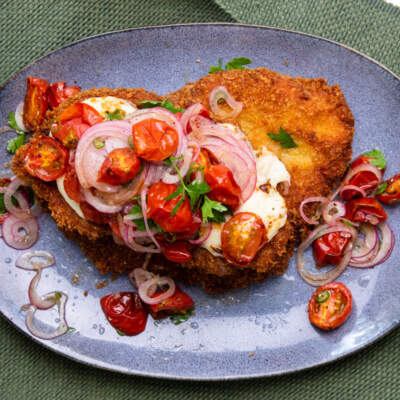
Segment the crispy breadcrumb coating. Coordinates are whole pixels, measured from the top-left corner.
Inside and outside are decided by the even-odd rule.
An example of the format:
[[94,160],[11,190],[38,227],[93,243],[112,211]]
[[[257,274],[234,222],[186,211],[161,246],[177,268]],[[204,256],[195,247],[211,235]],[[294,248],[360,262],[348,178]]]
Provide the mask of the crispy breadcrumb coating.
[[[243,103],[243,111],[236,119],[221,121],[211,113],[211,117],[216,121],[238,124],[256,150],[266,147],[273,152],[283,161],[291,175],[291,187],[288,195],[284,195],[288,210],[287,222],[274,238],[261,249],[252,263],[245,267],[231,265],[222,258],[211,255],[206,249],[197,248],[194,252],[192,261],[179,265],[168,261],[161,255],[153,256],[149,269],[172,277],[190,284],[201,284],[206,291],[216,293],[247,286],[254,282],[261,282],[271,276],[284,273],[295,247],[307,232],[307,227],[299,214],[298,207],[301,201],[308,196],[327,195],[343,174],[352,155],[351,146],[354,129],[353,116],[338,85],[329,87],[324,79],[313,79],[293,78],[262,68],[252,70],[236,70],[214,73],[165,96],[177,106],[184,108],[198,101],[209,108],[209,93],[217,86],[224,85],[236,100]],[[108,226],[94,224],[78,217],[62,198],[54,183],[45,183],[26,174],[21,161],[26,145],[17,151],[13,161],[13,171],[22,181],[31,184],[37,195],[49,209],[59,228],[69,238],[77,242],[102,273],[124,273],[143,264],[143,254],[137,254],[124,246],[115,245]],[[111,95],[135,102],[143,100],[161,100],[159,96],[140,89],[92,89],[69,98],[57,109],[49,112],[41,128],[45,131],[58,113],[73,103],[91,97]],[[280,127],[286,130],[298,144],[297,148],[285,149],[268,137],[266,133],[278,133]],[[32,140],[38,140],[40,134],[38,129]]]

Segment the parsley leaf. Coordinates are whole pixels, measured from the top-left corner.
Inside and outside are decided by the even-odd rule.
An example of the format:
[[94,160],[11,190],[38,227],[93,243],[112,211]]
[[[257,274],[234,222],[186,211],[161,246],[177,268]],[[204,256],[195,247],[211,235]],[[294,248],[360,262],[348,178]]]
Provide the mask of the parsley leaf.
[[202,206],[201,209],[203,220],[203,222],[209,221],[210,222],[224,222],[225,220],[224,216],[221,214],[230,210],[226,207],[226,206],[219,202],[209,199],[208,196],[204,196],[204,201]]
[[252,63],[252,60],[248,58],[244,57],[237,57],[239,58],[235,58],[227,63],[225,66],[226,71],[227,70],[238,69],[245,69],[244,65],[248,65]]
[[116,109],[115,111],[111,113],[107,111],[106,114],[106,119],[109,120],[122,120],[123,118],[122,114],[121,116],[121,111],[120,109]]
[[25,133],[23,132],[19,134],[17,134],[19,135],[12,139],[7,142],[6,148],[9,153],[15,153],[17,149],[23,145],[25,141]]
[[194,309],[190,309],[192,310],[188,310],[185,314],[175,314],[171,316],[170,317],[171,322],[175,324],[176,325],[178,325],[186,321],[190,318],[190,316],[194,315]]
[[166,99],[161,102],[162,101],[143,101],[139,102],[140,106],[141,109],[146,108],[152,108],[157,107],[159,106],[168,110],[174,113],[182,112],[185,110],[178,108],[174,107],[173,103],[167,99]]
[[383,193],[383,191],[384,193],[388,185],[388,183],[386,182],[384,182],[380,184],[376,190],[375,195],[378,195]]
[[[225,70],[226,70],[241,69],[239,70],[246,69],[243,65],[248,65],[252,63],[252,60],[246,57],[240,57],[230,60],[232,61],[227,62],[225,66]],[[220,57],[218,66],[211,66],[208,73],[211,74],[218,71],[223,71],[222,64],[222,60]]]
[[384,169],[386,166],[386,160],[382,153],[379,149],[374,149],[362,155],[371,158],[369,162],[373,165],[377,166],[380,169]]
[[[136,225],[138,231],[145,231],[146,229],[145,225],[141,206],[138,204],[134,204],[136,205],[133,205],[128,214],[131,215],[139,215],[142,216],[135,219],[131,221]],[[147,219],[149,228],[150,229],[156,228],[159,232],[163,231],[161,227],[153,220],[151,219]]]
[[8,122],[7,122],[9,126],[15,130],[18,134],[21,134],[25,132],[18,126],[15,118],[15,114],[14,112],[10,112],[8,116]]
[[193,209],[196,203],[201,196],[209,192],[210,192],[210,188],[206,181],[203,181],[195,180],[193,181],[187,185],[187,192],[189,196],[190,200],[191,208]]
[[268,133],[267,134],[271,139],[280,143],[283,148],[292,148],[297,147],[299,146],[295,143],[290,134],[288,134],[281,126],[278,134]]
[[207,73],[211,74],[218,71],[223,71],[222,64],[222,60],[223,59],[219,58],[219,62],[218,66],[210,66],[209,72]]

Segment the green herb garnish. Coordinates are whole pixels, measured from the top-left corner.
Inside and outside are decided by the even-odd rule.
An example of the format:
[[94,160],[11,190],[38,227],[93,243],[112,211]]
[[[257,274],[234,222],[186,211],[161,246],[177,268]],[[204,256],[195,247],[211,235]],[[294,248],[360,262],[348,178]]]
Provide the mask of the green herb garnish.
[[14,112],[10,112],[8,116],[8,122],[7,122],[9,126],[15,130],[18,134],[21,134],[25,132],[18,126],[18,125],[15,118],[15,114]]
[[105,139],[102,137],[97,137],[93,140],[93,144],[96,149],[100,149],[104,147],[105,145]]
[[[238,69],[240,70],[245,69],[244,65],[248,65],[252,63],[252,60],[248,58],[244,57],[239,57],[231,60],[232,61],[227,62],[225,66],[225,70],[229,70]],[[223,71],[222,64],[222,60],[220,57],[219,60],[218,66],[211,66],[208,73],[211,74],[218,71]]]
[[178,325],[186,321],[193,315],[194,315],[194,309],[190,309],[192,310],[188,310],[186,313],[182,314],[177,314],[170,316],[170,321],[176,325]]
[[384,182],[380,184],[376,190],[375,194],[378,195],[383,193],[383,191],[384,193],[388,185],[388,183],[386,182]]
[[25,133],[23,132],[19,134],[15,137],[16,138],[10,139],[7,143],[6,148],[8,152],[14,154],[17,150],[19,148],[25,143]]
[[288,134],[281,126],[278,134],[268,133],[267,134],[271,139],[280,143],[283,148],[291,148],[298,147],[298,146],[294,141],[290,134]]
[[204,200],[203,204],[201,208],[202,218],[203,216],[203,222],[209,221],[210,222],[216,222],[220,223],[225,221],[225,218],[223,214],[229,211],[228,207],[217,201],[214,201],[208,198],[208,196],[204,196]]
[[140,108],[151,108],[158,107],[158,106],[166,109],[174,113],[182,112],[185,110],[178,108],[174,107],[173,103],[167,99],[166,99],[162,101],[143,101],[139,102],[140,106]]
[[386,166],[386,160],[382,153],[379,149],[375,149],[363,154],[365,156],[371,159],[369,160],[370,164],[377,166],[380,169],[384,169]]
[[110,113],[111,112],[106,112],[106,119],[109,120],[122,120],[123,118],[122,114],[121,116],[121,111],[120,109],[116,109],[114,112]]
[[[128,214],[131,215],[139,215],[141,216],[136,219],[132,220],[136,226],[138,231],[145,231],[146,229],[141,205],[140,204],[136,204],[134,205],[133,205]],[[149,228],[150,229],[156,228],[160,233],[163,232],[162,228],[153,220],[151,219],[147,219]]]

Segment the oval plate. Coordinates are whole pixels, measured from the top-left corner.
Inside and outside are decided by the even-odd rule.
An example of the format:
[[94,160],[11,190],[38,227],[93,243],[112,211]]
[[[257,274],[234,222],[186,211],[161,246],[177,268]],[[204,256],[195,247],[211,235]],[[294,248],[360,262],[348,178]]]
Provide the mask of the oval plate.
[[[68,293],[67,320],[75,331],[52,341],[34,340],[58,353],[93,366],[130,374],[169,378],[217,380],[278,375],[324,364],[359,350],[382,336],[400,323],[400,271],[398,265],[400,246],[396,246],[391,258],[382,266],[368,270],[348,269],[340,279],[352,290],[355,305],[349,320],[339,329],[326,334],[309,325],[306,303],[314,290],[299,278],[293,260],[284,276],[272,278],[263,284],[218,296],[208,295],[198,288],[186,288],[196,302],[196,315],[180,325],[174,325],[169,319],[156,323],[150,318],[145,332],[136,337],[118,336],[103,315],[99,303],[101,297],[111,292],[131,289],[126,278],[121,277],[99,290],[94,286],[105,279],[82,254],[77,245],[64,238],[48,214],[40,217],[41,236],[34,248],[47,250],[56,255],[56,267],[46,269],[39,286],[41,294],[58,289]],[[0,126],[6,124],[8,112],[13,111],[24,96],[26,76],[40,76],[51,82],[62,80],[70,84],[76,83],[85,89],[93,87],[143,87],[163,95],[207,74],[210,65],[216,65],[220,57],[225,62],[235,57],[246,56],[253,60],[252,67],[262,66],[293,76],[326,78],[329,84],[339,83],[355,118],[356,132],[353,149],[355,155],[378,145],[388,159],[387,177],[399,171],[400,82],[390,71],[359,53],[333,42],[299,33],[262,27],[224,24],[201,24],[143,28],[106,34],[87,39],[53,52],[29,66],[8,82],[0,93]],[[18,252],[7,247],[1,241],[0,296],[0,312],[27,335],[21,306],[27,302],[27,288],[34,273],[17,269],[14,265]],[[56,325],[56,311],[37,313],[37,324],[46,330]],[[1,165],[11,160],[5,149],[6,140],[14,135],[10,133],[1,136]],[[389,210],[391,221],[400,221],[400,208]],[[70,280],[74,274],[79,274],[79,282],[75,285]],[[392,222],[397,239],[400,225]]]

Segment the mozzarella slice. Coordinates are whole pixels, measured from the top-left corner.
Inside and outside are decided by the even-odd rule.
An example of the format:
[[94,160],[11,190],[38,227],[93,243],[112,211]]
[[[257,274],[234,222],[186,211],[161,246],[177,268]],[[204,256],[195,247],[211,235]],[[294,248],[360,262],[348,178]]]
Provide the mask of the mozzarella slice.
[[106,112],[112,113],[119,109],[123,118],[127,115],[137,110],[137,107],[132,103],[126,100],[121,99],[113,96],[106,96],[102,97],[95,97],[89,98],[81,102],[91,106],[100,114],[106,119]]
[[69,197],[65,191],[64,187],[64,183],[65,175],[60,176],[56,181],[58,189],[60,193],[69,206],[75,211],[77,215],[83,219],[85,219],[81,208],[79,203],[73,200]]

